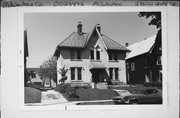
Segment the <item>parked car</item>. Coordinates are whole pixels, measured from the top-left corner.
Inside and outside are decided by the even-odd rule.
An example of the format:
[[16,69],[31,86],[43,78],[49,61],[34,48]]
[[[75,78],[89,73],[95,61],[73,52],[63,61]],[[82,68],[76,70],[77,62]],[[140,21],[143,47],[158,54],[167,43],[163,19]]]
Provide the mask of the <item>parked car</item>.
[[158,89],[149,89],[151,88],[147,89],[138,90],[129,95],[122,95],[115,97],[112,98],[112,99],[115,104],[162,104],[162,91]]

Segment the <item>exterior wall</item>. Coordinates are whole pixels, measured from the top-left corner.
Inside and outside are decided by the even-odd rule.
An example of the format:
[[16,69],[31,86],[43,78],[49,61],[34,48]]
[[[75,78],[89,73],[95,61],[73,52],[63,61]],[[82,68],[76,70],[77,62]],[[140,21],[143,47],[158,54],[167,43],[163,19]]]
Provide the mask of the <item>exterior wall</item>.
[[[119,78],[122,82],[126,83],[126,77],[125,58],[125,52],[121,52],[121,50],[118,55],[118,61],[109,61],[109,57],[103,41],[98,37],[96,33],[95,33],[88,43],[87,47],[86,48],[81,50],[81,59],[79,60],[71,60],[70,57],[70,49],[65,49],[65,48],[60,50],[60,57],[58,58],[57,67],[58,68],[62,68],[65,66],[66,69],[68,69],[66,82],[92,82],[92,75],[90,69],[91,69],[90,64],[91,61],[95,61],[103,63],[105,65],[106,69],[100,71],[100,75],[99,73],[100,79],[102,81],[109,78],[109,68],[119,68]],[[71,81],[70,68],[71,67],[82,67],[82,80],[75,80]],[[100,50],[100,60],[91,60],[90,53],[90,49],[91,51],[93,47],[97,47],[98,46]],[[61,78],[61,76],[57,71],[58,75],[57,74],[58,80],[62,79]],[[96,56],[93,57],[96,58]],[[58,82],[59,84],[59,80]]]
[[[63,68],[65,65],[65,69],[68,69],[67,75],[67,79],[66,82],[91,82],[91,74],[89,70],[89,65],[90,61],[89,59],[73,60],[70,59],[70,51],[67,49],[62,49],[61,52],[60,56],[57,61],[58,61],[57,64],[57,69]],[[71,81],[70,68],[71,67],[82,67],[82,80],[75,80]],[[61,74],[60,76],[59,72],[57,72],[58,76],[57,74],[58,79],[57,79],[58,81],[58,85],[59,83],[60,78],[61,80]],[[84,55],[82,54],[81,54],[82,56]],[[63,58],[65,57],[66,59]]]
[[[129,63],[129,68],[127,68],[127,77],[129,77],[129,80],[127,80],[129,84],[140,84],[144,83],[146,79],[145,74],[143,68],[147,66],[147,57],[145,54],[137,57],[136,57],[126,60],[126,63]],[[131,66],[130,68],[131,63],[133,63],[134,61],[135,66],[135,70],[133,71],[131,71]]]

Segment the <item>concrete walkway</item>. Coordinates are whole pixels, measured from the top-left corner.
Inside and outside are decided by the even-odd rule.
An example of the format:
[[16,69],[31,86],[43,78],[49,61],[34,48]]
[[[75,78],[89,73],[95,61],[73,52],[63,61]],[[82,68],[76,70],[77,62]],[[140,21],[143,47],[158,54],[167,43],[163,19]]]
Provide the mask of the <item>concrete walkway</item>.
[[42,103],[29,103],[24,105],[29,106],[40,106],[53,105],[67,103],[69,102],[62,96],[63,95],[58,92],[53,90],[48,90],[43,92],[42,91],[41,102]]

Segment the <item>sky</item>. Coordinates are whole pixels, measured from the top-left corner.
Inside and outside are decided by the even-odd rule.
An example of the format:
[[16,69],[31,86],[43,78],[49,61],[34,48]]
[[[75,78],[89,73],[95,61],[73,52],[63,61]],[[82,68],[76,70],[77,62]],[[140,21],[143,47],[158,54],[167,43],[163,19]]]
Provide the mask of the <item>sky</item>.
[[144,39],[156,34],[157,30],[155,26],[149,26],[148,24],[149,20],[143,17],[139,17],[137,12],[106,12],[102,13],[98,12],[94,13],[89,12],[87,13],[69,13],[71,12],[65,13],[25,13],[24,20],[24,29],[27,29],[29,56],[27,59],[27,67],[30,68],[38,67],[42,64],[44,60],[46,60],[51,56],[52,56],[55,50],[57,45],[66,38],[73,32],[77,32],[77,25],[80,20],[83,24],[82,28],[83,32],[85,32],[89,33],[97,23],[101,25],[101,33],[104,34],[122,45],[125,46],[125,43],[129,43],[129,45],[144,40]]

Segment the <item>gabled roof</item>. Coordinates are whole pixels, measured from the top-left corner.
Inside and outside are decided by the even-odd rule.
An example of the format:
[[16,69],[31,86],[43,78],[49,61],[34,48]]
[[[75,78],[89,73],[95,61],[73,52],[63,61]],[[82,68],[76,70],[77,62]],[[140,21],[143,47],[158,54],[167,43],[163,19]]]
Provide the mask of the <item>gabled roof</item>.
[[125,48],[125,47],[111,39],[111,38],[108,37],[103,34],[100,34],[100,33],[97,28],[97,24],[95,27],[94,26],[90,33],[85,33],[79,34],[78,32],[74,32],[59,44],[56,49],[54,55],[57,55],[59,48],[63,48],[64,47],[69,48],[67,47],[72,48],[85,48],[88,44],[89,40],[90,40],[93,33],[96,32],[97,32],[98,35],[102,41],[106,48],[106,49],[111,50],[118,50],[127,51],[129,50]]
[[85,45],[87,41],[86,42],[88,35],[88,33],[84,33],[80,34],[78,32],[74,32],[57,46],[62,47],[72,47],[83,48]]
[[156,37],[156,35],[154,35],[144,40],[131,45],[127,47],[131,52],[130,51],[129,55],[125,58],[128,59],[141,55],[149,52],[155,43]]
[[120,44],[116,42],[110,38],[106,36],[103,34],[101,35],[103,40],[104,41],[107,48],[107,49],[114,50],[122,50],[127,51],[129,50]]

